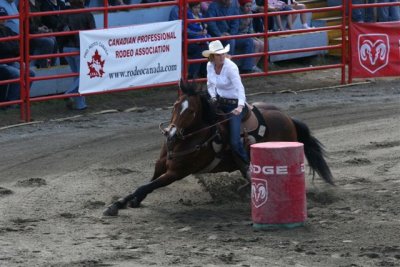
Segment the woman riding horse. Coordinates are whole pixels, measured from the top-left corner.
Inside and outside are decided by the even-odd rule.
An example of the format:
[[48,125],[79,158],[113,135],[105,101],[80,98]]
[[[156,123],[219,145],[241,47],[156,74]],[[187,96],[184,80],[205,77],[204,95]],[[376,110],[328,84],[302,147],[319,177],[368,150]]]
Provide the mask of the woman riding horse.
[[229,43],[225,48],[219,40],[210,42],[208,50],[203,51],[202,55],[210,60],[207,65],[207,84],[208,92],[213,102],[217,102],[219,109],[228,114],[229,114],[229,121],[230,143],[233,154],[233,157],[243,176],[248,176],[249,158],[247,153],[244,149],[240,134],[241,126],[241,122],[244,112],[246,99],[244,86],[243,86],[237,65],[227,57],[230,47]]
[[[127,207],[138,207],[148,194],[161,187],[166,186],[191,174],[203,172],[211,173],[224,172],[231,172],[239,169],[234,163],[233,154],[229,143],[224,141],[229,139],[227,119],[214,119],[217,115],[213,110],[214,106],[210,103],[208,95],[194,87],[195,85],[182,82],[180,87],[183,93],[174,104],[170,122],[166,128],[160,127],[165,137],[165,141],[161,149],[160,158],[156,161],[154,174],[150,182],[139,187],[131,193],[113,203],[104,210],[103,215],[108,216],[117,216],[119,209]],[[319,174],[326,183],[333,184],[332,175],[324,157],[324,151],[321,144],[310,132],[309,128],[303,123],[288,116],[275,107],[262,103],[258,103],[257,107],[265,122],[268,130],[257,140],[258,142],[277,141],[296,141],[304,144],[304,151],[310,168]]]

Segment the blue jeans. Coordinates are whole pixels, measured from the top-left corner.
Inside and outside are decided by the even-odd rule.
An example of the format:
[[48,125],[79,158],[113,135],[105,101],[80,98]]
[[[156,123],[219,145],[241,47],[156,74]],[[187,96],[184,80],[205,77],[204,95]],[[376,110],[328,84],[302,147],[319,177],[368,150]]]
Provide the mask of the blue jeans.
[[[53,37],[44,37],[42,38],[36,38],[31,40],[31,45],[32,55],[36,55],[51,54],[55,51],[56,45],[56,39]],[[43,68],[48,67],[47,60],[48,59],[37,59],[39,60],[32,61],[31,64],[32,66],[36,65],[41,68]]]
[[[377,12],[378,14],[378,22],[398,21],[400,20],[399,7],[400,6],[385,6],[387,7],[382,7],[378,8]],[[376,2],[381,3],[387,3],[398,2],[395,0],[379,0]]]
[[[0,64],[0,80],[4,80],[15,79],[20,77],[20,66],[18,62],[11,62],[13,63],[4,64]],[[20,83],[18,82],[13,82],[15,83],[11,83],[7,86],[4,88],[8,91],[4,94],[4,100],[7,101],[19,100],[21,98],[20,95]],[[34,77],[35,73],[30,69],[30,77]]]
[[[358,9],[353,9],[352,14],[352,21],[357,22],[364,22],[365,12],[364,8],[356,8]],[[364,0],[352,0],[352,4],[364,4]]]
[[[80,73],[80,59],[79,55],[75,55],[77,56],[70,56],[66,57],[66,59],[72,71],[73,72]],[[88,106],[86,104],[85,97],[83,96],[73,97],[74,100],[75,108],[79,110],[80,109],[84,109]],[[76,93],[78,93],[79,87],[79,76],[75,76],[77,77],[73,77],[73,83],[72,87],[65,92],[65,94]],[[63,47],[63,52],[67,53],[80,51],[80,49],[75,47]]]
[[[243,146],[243,144],[240,137],[241,122],[243,115],[243,110],[242,113],[238,115],[233,115],[235,114],[230,113],[229,117],[230,117],[229,123],[230,133],[230,143],[232,151],[240,157],[245,163],[249,163],[249,158]],[[235,109],[238,105],[220,105],[221,110],[226,113],[228,113]]]
[[[364,19],[364,22],[368,22],[369,23],[374,22],[374,8],[365,8],[364,17],[365,15]],[[367,0],[366,3],[370,4],[375,3],[375,0]]]

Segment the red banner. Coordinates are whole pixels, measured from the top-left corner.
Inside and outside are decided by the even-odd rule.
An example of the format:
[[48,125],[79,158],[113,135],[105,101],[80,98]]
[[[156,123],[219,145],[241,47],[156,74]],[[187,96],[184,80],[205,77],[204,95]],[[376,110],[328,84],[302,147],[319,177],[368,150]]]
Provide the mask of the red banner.
[[380,77],[391,76],[400,76],[400,25],[397,21],[393,23],[352,23],[351,34],[352,76],[355,78]]

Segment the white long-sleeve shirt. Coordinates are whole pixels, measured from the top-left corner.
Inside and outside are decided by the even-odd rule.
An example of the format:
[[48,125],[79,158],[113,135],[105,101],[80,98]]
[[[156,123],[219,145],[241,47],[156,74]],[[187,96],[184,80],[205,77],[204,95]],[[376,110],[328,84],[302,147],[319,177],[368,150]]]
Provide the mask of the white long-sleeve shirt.
[[215,69],[215,64],[211,62],[207,62],[207,86],[208,92],[211,97],[215,97],[218,95],[224,98],[234,99],[238,99],[238,105],[243,107],[246,101],[245,90],[243,85],[239,74],[239,70],[236,64],[228,58],[226,57],[220,74],[216,74]]

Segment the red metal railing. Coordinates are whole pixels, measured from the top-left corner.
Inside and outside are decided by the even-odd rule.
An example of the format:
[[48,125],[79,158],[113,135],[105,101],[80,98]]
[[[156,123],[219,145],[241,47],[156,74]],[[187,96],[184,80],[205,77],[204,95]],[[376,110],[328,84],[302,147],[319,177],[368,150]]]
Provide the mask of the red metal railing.
[[[182,77],[187,77],[189,64],[197,63],[206,61],[206,59],[188,59],[188,45],[197,42],[205,42],[220,39],[218,40],[236,39],[254,37],[260,37],[264,38],[264,51],[259,53],[246,54],[242,54],[231,56],[235,59],[264,56],[264,61],[263,72],[259,73],[243,74],[242,77],[249,77],[273,75],[298,72],[319,70],[335,68],[341,68],[342,76],[341,82],[345,83],[345,69],[346,59],[345,50],[346,24],[345,5],[331,7],[317,8],[276,12],[269,12],[234,16],[206,18],[200,19],[186,19],[187,4],[193,2],[199,2],[195,0],[181,0],[143,4],[135,4],[120,6],[108,6],[108,0],[104,0],[104,6],[81,9],[64,10],[32,13],[29,9],[28,1],[20,1],[19,5],[20,15],[16,16],[4,17],[7,18],[18,18],[20,21],[20,32],[23,33],[16,37],[2,38],[0,41],[18,39],[22,45],[20,47],[21,57],[1,60],[0,63],[9,62],[17,60],[21,63],[20,79],[0,81],[0,85],[12,82],[20,82],[21,86],[21,100],[0,103],[0,107],[15,104],[21,104],[21,118],[27,121],[31,120],[31,102],[37,102],[76,96],[80,94],[67,94],[34,97],[30,98],[30,89],[28,85],[32,82],[46,80],[61,79],[78,76],[80,73],[74,73],[51,75],[36,77],[29,77],[30,60],[44,59],[78,55],[80,52],[70,53],[60,53],[41,55],[29,55],[29,41],[35,38],[46,37],[56,37],[75,34],[79,31],[32,34],[29,33],[30,18],[38,16],[58,15],[67,14],[89,12],[103,12],[104,20],[103,27],[97,24],[97,28],[108,28],[108,16],[110,11],[123,10],[131,10],[135,9],[165,6],[179,5],[179,18],[183,20],[183,60]],[[189,23],[236,19],[261,17],[264,18],[264,27],[268,30],[268,17],[277,15],[281,15],[332,11],[337,9],[343,13],[341,25],[323,27],[307,29],[300,29],[277,32],[270,32],[235,35],[215,38],[193,39],[187,39],[187,27]],[[342,49],[342,62],[338,64],[270,71],[272,70],[268,70],[268,57],[274,55],[324,50],[331,49]],[[311,47],[277,51],[268,51],[268,38],[273,36],[286,35],[309,32],[327,31],[330,30],[341,30],[342,34],[342,44],[317,47]],[[84,94],[86,95],[103,94],[126,91],[147,89],[150,86],[139,86],[137,87],[122,88],[115,90]],[[163,87],[176,84],[176,82],[170,82],[152,85],[152,88],[159,87]],[[267,6],[267,1],[265,0],[265,6]],[[204,81],[204,78],[197,80]]]

